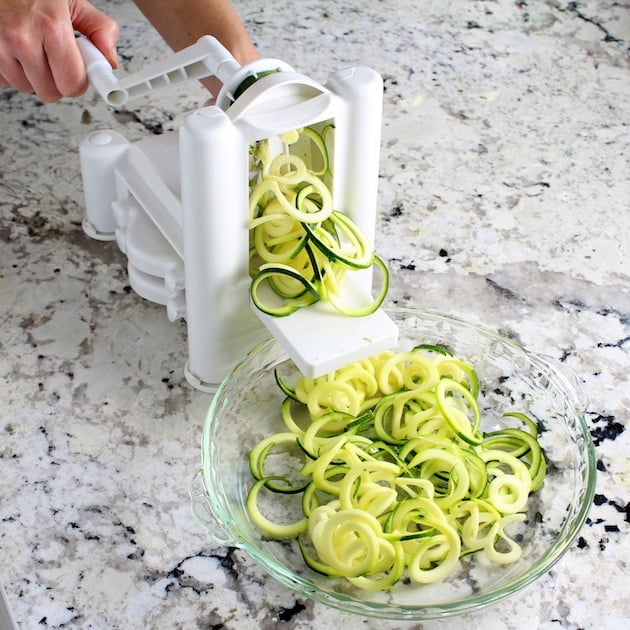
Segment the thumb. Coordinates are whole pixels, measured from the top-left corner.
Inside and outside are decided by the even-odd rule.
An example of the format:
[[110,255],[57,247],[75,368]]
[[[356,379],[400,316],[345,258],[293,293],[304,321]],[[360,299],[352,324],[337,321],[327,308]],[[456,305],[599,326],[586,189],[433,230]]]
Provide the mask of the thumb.
[[89,38],[92,42],[104,55],[113,68],[117,68],[118,64],[116,47],[119,31],[118,23],[104,13],[97,9],[86,0],[80,0],[73,5],[72,19],[73,27],[79,32]]

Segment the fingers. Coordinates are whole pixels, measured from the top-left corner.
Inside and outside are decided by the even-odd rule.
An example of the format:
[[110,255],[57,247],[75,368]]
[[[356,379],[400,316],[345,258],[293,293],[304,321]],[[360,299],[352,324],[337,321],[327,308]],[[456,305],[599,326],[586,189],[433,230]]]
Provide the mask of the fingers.
[[[49,70],[48,74],[60,96],[75,97],[85,92],[88,84],[85,66],[77,46],[72,25],[69,21],[58,29],[54,29],[46,33],[43,43],[43,48],[45,56],[45,63]],[[33,84],[38,94],[42,95],[41,84]]]
[[34,92],[43,100],[49,102],[61,98],[61,93],[57,88],[51,74],[47,59],[41,41],[31,37],[29,33],[16,28],[11,35],[4,37],[2,43],[3,47],[0,51],[0,71],[7,84],[24,93]]
[[77,3],[77,7],[73,15],[73,24],[75,29],[89,38],[101,51],[105,56],[113,68],[117,68],[118,64],[116,50],[116,45],[119,33],[118,23],[94,7],[85,0]]
[[[21,70],[19,65],[14,73],[13,72],[14,79],[10,80],[2,74],[0,74],[0,87],[13,87],[19,91],[27,93],[34,91],[32,87]],[[11,75],[10,68],[7,72],[7,76]]]

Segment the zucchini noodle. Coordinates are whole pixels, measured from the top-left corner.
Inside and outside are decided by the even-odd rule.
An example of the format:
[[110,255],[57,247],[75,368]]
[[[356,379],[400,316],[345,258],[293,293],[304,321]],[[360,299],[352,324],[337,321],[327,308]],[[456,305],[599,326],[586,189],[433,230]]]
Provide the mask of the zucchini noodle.
[[[285,150],[273,156],[269,140],[261,140],[255,146],[251,156],[249,208],[251,297],[257,308],[270,315],[285,316],[321,300],[329,304],[336,310],[348,316],[363,316],[374,312],[382,303],[387,293],[389,276],[387,266],[372,250],[359,228],[350,217],[334,207],[331,191],[332,174],[326,139],[333,127],[327,124],[321,131],[308,127],[285,134],[279,139]],[[378,269],[382,278],[381,289],[376,297],[367,303],[356,306],[344,302],[342,288],[347,271],[367,269],[373,266]]]
[[[525,521],[528,498],[542,485],[547,469],[534,420],[515,410],[503,414],[520,425],[484,433],[480,432],[479,380],[472,365],[454,357],[443,346],[421,345],[408,352],[384,352],[318,378],[300,377],[294,386],[284,382],[276,372],[276,382],[286,396],[280,411],[285,430],[264,438],[250,451],[249,462],[254,482],[246,501],[251,520],[267,537],[296,540],[306,564],[314,571],[335,578],[345,578],[356,587],[373,591],[389,589],[403,577],[420,584],[434,583],[449,576],[463,557],[478,553],[501,565],[516,562],[523,553],[509,526]],[[277,523],[267,516],[259,496],[263,490],[287,501],[297,501],[299,516],[291,522]],[[281,455],[288,450],[301,455],[296,460]],[[274,466],[268,463],[275,453]]]

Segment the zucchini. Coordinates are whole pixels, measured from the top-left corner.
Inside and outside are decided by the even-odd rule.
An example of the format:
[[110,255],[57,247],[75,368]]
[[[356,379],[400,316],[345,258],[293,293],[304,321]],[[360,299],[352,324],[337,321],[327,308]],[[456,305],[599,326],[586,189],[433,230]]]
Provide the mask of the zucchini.
[[[534,420],[519,411],[507,411],[504,416],[518,420],[522,425],[479,434],[480,414],[477,399],[480,384],[473,366],[434,344],[419,344],[410,352],[388,352],[354,363],[317,379],[302,377],[292,386],[276,374],[276,381],[285,398],[280,411],[286,430],[262,439],[250,453],[250,468],[254,481],[246,502],[252,522],[268,535],[296,540],[307,567],[330,578],[344,578],[358,588],[374,591],[391,589],[403,576],[422,585],[448,577],[460,558],[478,554],[499,565],[514,562],[522,555],[518,542],[505,531],[514,523],[523,522],[529,496],[543,484],[547,466]],[[273,523],[261,514],[258,497],[262,491],[275,493],[280,503],[299,493],[302,516],[291,523]],[[294,448],[299,460],[282,471],[267,472],[266,463],[272,450]]]

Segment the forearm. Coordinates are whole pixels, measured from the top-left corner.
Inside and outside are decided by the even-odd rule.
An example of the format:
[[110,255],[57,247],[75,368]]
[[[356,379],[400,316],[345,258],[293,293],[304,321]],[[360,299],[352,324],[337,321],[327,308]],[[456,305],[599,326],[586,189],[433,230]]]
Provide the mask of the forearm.
[[251,41],[243,23],[229,0],[134,0],[138,7],[173,50],[177,51],[195,42],[203,35],[215,36],[232,54],[239,63],[245,64],[258,58],[258,54]]

